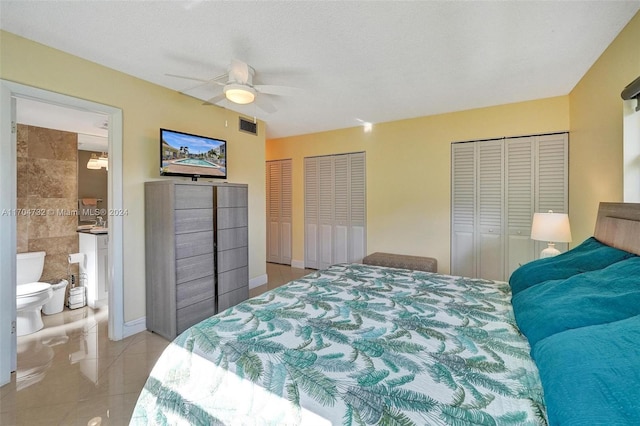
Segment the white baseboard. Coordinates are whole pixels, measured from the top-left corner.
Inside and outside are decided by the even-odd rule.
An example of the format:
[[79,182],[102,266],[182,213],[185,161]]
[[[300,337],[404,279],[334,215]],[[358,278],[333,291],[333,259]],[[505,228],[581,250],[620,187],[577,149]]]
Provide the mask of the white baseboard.
[[249,289],[252,289],[262,285],[267,284],[268,280],[268,276],[267,274],[263,274],[263,275],[249,279]]
[[305,264],[304,261],[291,259],[293,260],[291,262],[291,267],[296,268],[303,269],[305,268]]
[[123,329],[123,339],[128,337],[146,330],[146,317],[142,317],[135,320],[131,321],[125,323]]

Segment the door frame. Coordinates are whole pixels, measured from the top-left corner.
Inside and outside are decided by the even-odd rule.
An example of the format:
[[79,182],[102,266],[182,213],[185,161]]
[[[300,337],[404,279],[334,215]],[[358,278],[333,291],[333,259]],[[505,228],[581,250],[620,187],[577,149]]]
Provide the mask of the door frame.
[[[17,157],[15,125],[15,98],[23,98],[70,108],[108,115],[109,128],[108,137],[109,160],[108,181],[108,209],[117,211],[123,209],[123,189],[122,140],[123,124],[122,109],[1,79],[0,80],[0,127],[0,214],[0,234],[0,386],[10,382],[11,372],[16,370],[17,363],[15,323],[16,318],[16,217],[9,213],[17,209]],[[109,218],[109,273],[110,279],[108,321],[108,334],[110,340],[121,340],[124,336],[123,259],[123,216],[114,215]]]

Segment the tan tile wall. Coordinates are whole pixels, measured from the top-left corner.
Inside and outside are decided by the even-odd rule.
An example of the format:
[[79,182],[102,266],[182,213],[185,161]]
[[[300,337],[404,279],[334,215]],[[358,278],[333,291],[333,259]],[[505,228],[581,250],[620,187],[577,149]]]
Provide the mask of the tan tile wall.
[[[68,132],[23,125],[18,125],[17,140],[17,205],[19,214],[17,216],[17,252],[45,251],[47,255],[41,281],[68,277],[68,254],[78,252],[77,217],[65,213],[77,211],[77,134]],[[77,274],[77,264],[72,272]]]

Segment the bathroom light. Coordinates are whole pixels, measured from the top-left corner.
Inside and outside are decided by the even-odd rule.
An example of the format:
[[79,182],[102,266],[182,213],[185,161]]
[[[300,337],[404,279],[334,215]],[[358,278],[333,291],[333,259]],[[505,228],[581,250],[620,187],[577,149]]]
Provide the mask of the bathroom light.
[[541,251],[540,258],[551,257],[560,254],[560,251],[556,249],[554,243],[559,242],[571,242],[572,240],[568,215],[561,213],[555,213],[551,210],[547,213],[534,213],[531,234],[532,240],[544,241],[548,242],[548,247]]
[[90,159],[87,163],[87,169],[96,170],[101,168],[98,158],[96,154],[91,154],[91,158]]
[[249,104],[255,100],[256,92],[252,87],[247,85],[234,83],[230,83],[224,86],[224,92],[227,99],[235,103],[240,104]]
[[102,168],[107,168],[108,166],[108,159],[107,154],[103,152],[99,157],[97,161],[99,166]]

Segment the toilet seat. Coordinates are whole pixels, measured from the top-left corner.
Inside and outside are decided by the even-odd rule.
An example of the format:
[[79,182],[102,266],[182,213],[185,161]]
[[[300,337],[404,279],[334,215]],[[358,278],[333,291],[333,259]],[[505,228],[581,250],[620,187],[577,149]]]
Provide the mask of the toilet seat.
[[35,282],[33,283],[21,284],[16,286],[16,293],[17,297],[22,297],[30,295],[34,295],[43,292],[45,292],[51,288],[51,284],[39,282]]

